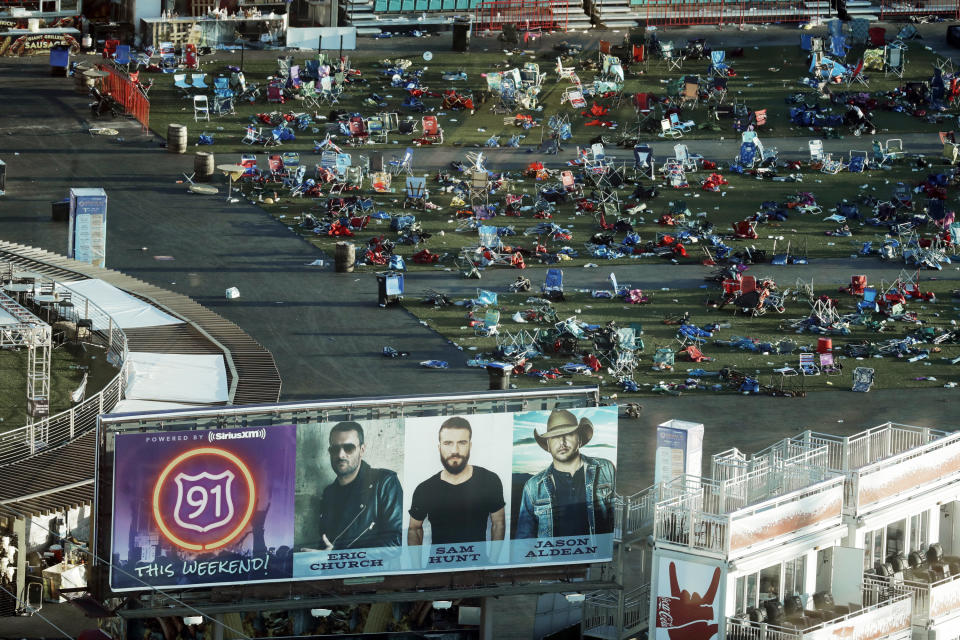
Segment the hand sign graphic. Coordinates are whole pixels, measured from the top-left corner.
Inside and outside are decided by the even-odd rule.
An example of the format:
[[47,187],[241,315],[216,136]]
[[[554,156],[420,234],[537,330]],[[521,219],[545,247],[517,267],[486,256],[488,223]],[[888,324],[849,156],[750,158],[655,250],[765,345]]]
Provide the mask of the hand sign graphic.
[[721,575],[720,568],[715,569],[710,585],[702,597],[699,593],[680,589],[675,563],[671,562],[669,567],[670,587],[671,593],[670,597],[659,597],[656,626],[667,630],[671,640],[710,640],[718,631],[718,624],[714,622],[715,614],[713,603],[717,593]]

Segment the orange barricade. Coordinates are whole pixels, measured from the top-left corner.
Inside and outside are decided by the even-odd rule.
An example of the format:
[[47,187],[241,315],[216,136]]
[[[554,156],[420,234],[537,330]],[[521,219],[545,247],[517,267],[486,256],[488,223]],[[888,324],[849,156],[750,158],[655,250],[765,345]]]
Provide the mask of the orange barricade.
[[149,130],[149,119],[150,105],[149,100],[140,89],[138,83],[133,81],[128,75],[110,64],[102,64],[97,66],[109,75],[103,78],[103,93],[109,95],[118,103],[123,106],[126,112],[134,117],[142,126],[144,130]]

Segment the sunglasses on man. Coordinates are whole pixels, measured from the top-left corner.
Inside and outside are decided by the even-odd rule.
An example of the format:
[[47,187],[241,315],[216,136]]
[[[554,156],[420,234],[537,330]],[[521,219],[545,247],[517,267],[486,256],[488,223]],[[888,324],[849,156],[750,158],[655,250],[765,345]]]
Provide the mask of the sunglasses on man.
[[350,443],[335,445],[330,445],[328,448],[328,453],[331,455],[337,455],[341,450],[347,454],[351,455],[357,450],[357,445]]

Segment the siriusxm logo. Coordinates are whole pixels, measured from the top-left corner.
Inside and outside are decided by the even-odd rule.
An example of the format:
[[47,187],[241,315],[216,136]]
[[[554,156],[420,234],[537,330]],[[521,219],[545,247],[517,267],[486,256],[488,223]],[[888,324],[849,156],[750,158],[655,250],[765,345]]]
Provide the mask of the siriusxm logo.
[[212,442],[224,440],[247,439],[253,438],[266,439],[266,428],[260,428],[262,429],[252,431],[234,432],[212,431],[208,431],[208,440]]

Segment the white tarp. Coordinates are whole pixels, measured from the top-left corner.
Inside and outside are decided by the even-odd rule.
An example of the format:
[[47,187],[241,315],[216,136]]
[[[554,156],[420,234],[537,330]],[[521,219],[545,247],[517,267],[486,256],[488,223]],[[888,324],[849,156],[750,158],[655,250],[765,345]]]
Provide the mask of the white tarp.
[[226,402],[228,398],[227,378],[224,360],[221,355],[202,355],[164,354],[141,352],[129,352],[127,361],[129,366],[124,397],[129,400],[146,400],[171,402],[205,404]]
[[294,48],[304,50],[317,50],[319,44],[321,49],[328,50],[356,50],[356,27],[307,27],[303,28],[291,27],[287,31],[287,37],[286,44],[287,48]]
[[[114,325],[122,329],[178,324],[182,321],[139,299],[99,279],[90,279],[60,285],[77,295],[85,297],[98,306],[113,319]],[[94,318],[94,329],[99,330],[109,328],[103,319]],[[83,305],[76,300],[74,303],[79,313],[83,314]]]
[[110,414],[130,413],[141,412],[157,412],[181,409],[196,408],[198,405],[179,403],[141,400],[123,399],[118,402]]

